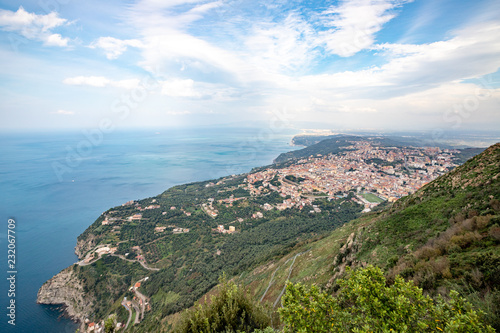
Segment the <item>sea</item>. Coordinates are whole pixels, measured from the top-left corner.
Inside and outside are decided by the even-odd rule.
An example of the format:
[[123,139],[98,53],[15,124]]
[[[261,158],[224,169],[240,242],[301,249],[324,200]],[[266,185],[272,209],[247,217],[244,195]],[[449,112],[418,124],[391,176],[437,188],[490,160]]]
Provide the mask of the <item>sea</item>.
[[[3,277],[0,281],[0,332],[75,332],[78,326],[62,315],[61,306],[36,305],[37,291],[44,282],[59,272],[77,261],[74,249],[77,237],[106,210],[130,200],[154,196],[177,184],[214,179],[224,176],[248,172],[254,167],[268,165],[280,154],[297,148],[289,145],[291,137],[299,131],[264,127],[258,128],[205,128],[118,130],[106,133],[98,129],[58,132],[13,132],[0,134],[0,267]],[[9,247],[15,250],[15,265],[8,268],[8,253]],[[12,310],[8,308],[14,299],[15,326],[10,323]]]

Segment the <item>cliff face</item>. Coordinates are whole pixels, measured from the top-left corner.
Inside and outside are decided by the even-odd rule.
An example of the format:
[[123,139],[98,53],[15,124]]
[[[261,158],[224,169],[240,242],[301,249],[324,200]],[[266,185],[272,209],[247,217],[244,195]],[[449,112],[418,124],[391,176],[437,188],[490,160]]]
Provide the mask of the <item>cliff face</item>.
[[79,279],[74,271],[72,265],[59,273],[42,285],[38,292],[37,299],[37,304],[61,304],[65,306],[65,311],[72,320],[83,322],[89,313],[92,313],[93,297],[91,297],[84,292],[83,283]]
[[80,258],[78,259],[82,259],[84,258],[86,253],[92,249],[97,245],[96,237],[92,234],[89,234],[85,236],[87,237],[78,237],[77,242],[75,249],[75,254]]

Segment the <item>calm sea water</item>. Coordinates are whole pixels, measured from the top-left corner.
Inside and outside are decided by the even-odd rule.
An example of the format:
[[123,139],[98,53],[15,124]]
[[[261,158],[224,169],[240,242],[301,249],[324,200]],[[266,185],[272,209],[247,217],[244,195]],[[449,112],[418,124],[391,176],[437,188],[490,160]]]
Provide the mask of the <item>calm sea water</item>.
[[[295,149],[288,145],[294,132],[253,129],[225,129],[155,130],[125,131],[105,134],[102,139],[96,136],[93,143],[80,132],[69,133],[35,134],[21,133],[0,135],[0,265],[3,277],[0,281],[0,332],[74,332],[77,327],[69,320],[62,318],[59,307],[36,305],[37,291],[43,283],[61,270],[78,260],[74,252],[77,237],[105,210],[130,200],[157,195],[173,185],[210,179],[249,171],[253,167],[269,164],[280,153]],[[7,276],[7,222],[10,217],[16,221],[16,327],[7,323],[8,289]],[[80,155],[70,155],[79,149]]]

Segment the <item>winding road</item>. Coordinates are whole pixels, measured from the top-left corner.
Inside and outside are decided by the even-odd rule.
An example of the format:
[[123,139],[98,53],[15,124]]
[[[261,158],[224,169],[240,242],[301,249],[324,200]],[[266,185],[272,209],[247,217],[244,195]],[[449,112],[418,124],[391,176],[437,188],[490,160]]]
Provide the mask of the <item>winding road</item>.
[[[146,281],[149,277],[145,277],[135,282],[132,286],[132,289],[139,300],[140,298],[140,302],[137,302],[131,299],[131,307],[128,306],[126,297],[122,300],[121,305],[125,307],[129,313],[129,316],[126,324],[124,330],[126,330],[130,324],[133,313],[133,308],[137,312],[134,320],[134,324],[137,324],[144,319],[144,315],[148,298],[137,290],[138,289],[134,286],[138,283]],[[149,267],[145,260],[131,259],[126,258],[124,255],[111,253],[104,253],[116,257],[129,262],[138,262],[144,268],[150,271],[158,271],[161,269],[157,268]],[[102,258],[103,254],[99,254],[98,257],[86,263],[84,258],[76,263],[80,266],[86,266],[96,262],[97,261]],[[101,245],[103,244],[97,246],[92,250],[87,253],[86,258],[88,257],[91,252],[103,247],[110,245]],[[143,257],[141,248],[139,248],[140,255]]]
[[[143,268],[144,268],[151,271],[158,271],[161,269],[150,267],[148,266],[146,261],[144,260],[130,259],[125,258],[125,256],[118,254],[108,253],[109,255],[114,256],[126,261],[131,262],[139,262]],[[98,258],[96,258],[86,263],[84,258],[76,263],[80,266],[86,266],[96,262],[97,261],[101,258],[103,254],[99,254]],[[99,245],[93,250],[89,251],[89,253],[99,248],[103,247],[103,245]],[[138,249],[141,253],[142,256],[142,250]]]
[[126,298],[125,296],[121,303],[121,305],[125,307],[128,311],[129,312],[129,316],[126,324],[124,329],[126,330],[131,320],[132,316],[132,311],[126,304]]

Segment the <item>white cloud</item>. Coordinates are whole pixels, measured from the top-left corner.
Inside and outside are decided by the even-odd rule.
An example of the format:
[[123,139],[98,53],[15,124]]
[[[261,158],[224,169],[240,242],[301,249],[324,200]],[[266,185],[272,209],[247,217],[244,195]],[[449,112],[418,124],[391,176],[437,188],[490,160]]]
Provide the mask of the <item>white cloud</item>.
[[169,76],[168,68],[182,61],[186,68],[188,64],[190,69],[194,69],[198,71],[206,73],[216,71],[222,71],[234,75],[245,73],[252,75],[249,64],[241,59],[233,53],[189,34],[179,31],[153,27],[147,28],[142,32],[148,37],[143,38],[145,46],[142,55],[143,59],[139,64],[145,69],[152,72],[156,75],[162,75]]
[[193,113],[189,111],[184,110],[186,111],[168,111],[167,114],[172,115],[187,115]]
[[51,112],[51,114],[66,115],[73,115],[76,113],[72,111],[63,110],[61,109],[53,112]]
[[129,46],[139,48],[141,48],[143,45],[141,41],[136,39],[121,40],[116,38],[110,37],[100,37],[98,40],[90,44],[89,48],[99,48],[103,49],[105,53],[107,58],[111,60],[116,59],[122,54],[126,51]]
[[59,17],[57,13],[53,12],[45,15],[39,15],[27,12],[21,5],[18,10],[15,12],[8,10],[0,9],[0,28],[5,31],[16,32],[28,39],[41,41],[48,46],[57,46],[64,47],[68,46],[69,39],[61,36],[62,35],[52,33],[51,30],[57,27],[67,24],[67,20]]
[[314,29],[309,24],[293,14],[290,14],[284,21],[276,23],[264,23],[255,25],[252,32],[249,37],[245,40],[245,44],[249,51],[249,61],[265,71],[296,70],[304,68],[318,53],[313,49],[317,46]]
[[161,83],[161,94],[173,97],[202,97],[194,88],[194,81],[190,79],[181,80],[177,79],[173,80],[165,81]]
[[162,8],[169,8],[181,5],[203,2],[205,0],[167,0],[169,1],[161,0],[143,0],[139,2],[139,6],[145,10],[156,10]]
[[383,25],[396,16],[389,11],[400,5],[399,1],[389,0],[345,0],[338,6],[332,6],[327,10],[322,13],[322,21],[324,25],[332,28],[320,33],[326,48],[330,53],[345,57],[349,57],[364,49],[369,48],[375,42],[375,34],[382,29]]
[[311,94],[319,98],[323,95],[332,96],[333,91],[337,100],[356,97],[361,98],[389,98],[432,89],[442,85],[474,78],[478,78],[491,73],[495,73],[500,67],[500,23],[494,22],[486,22],[481,24],[467,27],[453,32],[449,39],[437,42],[417,45],[411,44],[386,44],[373,46],[375,49],[384,52],[387,62],[380,66],[375,66],[368,69],[311,75],[306,75],[295,78],[283,76],[276,84],[286,91],[296,94]]
[[69,39],[68,38],[64,38],[59,34],[50,34],[52,35],[48,36],[44,44],[50,46],[57,46],[64,47],[68,46]]
[[380,46],[381,49],[387,50],[394,58],[379,69],[383,80],[394,85],[433,85],[460,80],[479,77],[487,74],[496,72],[500,66],[500,22],[485,22],[453,32],[453,37],[447,40],[422,45],[386,44]]
[[72,85],[87,85],[95,87],[104,87],[110,83],[111,81],[108,79],[104,77],[100,76],[79,76],[77,77],[67,78],[63,80],[64,85],[65,84]]
[[234,100],[237,93],[235,89],[222,84],[218,84],[195,81],[191,79],[170,79],[168,80],[160,81],[161,91],[161,95],[173,97],[177,97],[198,99],[222,101],[227,101]]
[[[327,122],[344,121],[353,125],[357,122],[379,124],[406,121],[418,123],[418,115],[426,118],[420,122],[442,121],[443,110],[463,101],[471,92],[472,86],[459,81],[496,72],[500,65],[500,23],[488,22],[449,32],[447,39],[428,44],[376,44],[376,37],[382,26],[396,15],[394,11],[403,2],[394,0],[355,0],[343,1],[323,12],[317,17],[306,17],[298,11],[292,11],[271,20],[259,17],[243,28],[231,30],[235,23],[221,22],[212,31],[212,17],[202,20],[207,13],[221,6],[221,2],[182,1],[168,2],[144,1],[129,8],[127,24],[133,27],[136,39],[98,38],[90,46],[104,50],[108,59],[115,59],[132,47],[138,48],[142,57],[138,65],[153,74],[160,84],[159,93],[152,94],[151,99],[162,106],[167,99],[171,111],[157,110],[162,114],[176,115],[199,114],[202,99],[204,108],[212,108],[226,113],[234,107],[236,99],[244,117],[250,118],[272,108],[281,109],[285,107],[300,120],[323,119]],[[348,57],[362,50],[377,55],[377,65],[361,69],[336,72],[335,58],[331,54]],[[138,80],[114,80],[104,76],[78,76],[65,79],[64,84],[131,89],[138,86]],[[493,110],[492,101],[481,102],[478,113],[483,118]],[[356,67],[359,57],[339,61]],[[151,10],[155,5],[162,10]]]
[[64,79],[62,83],[69,85],[91,86],[94,87],[105,87],[109,86],[118,88],[129,89],[137,88],[140,82],[138,79],[119,80],[115,81],[102,76],[78,76]]

